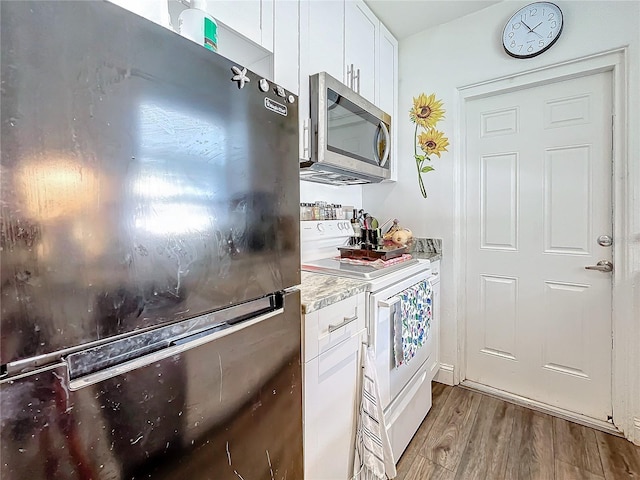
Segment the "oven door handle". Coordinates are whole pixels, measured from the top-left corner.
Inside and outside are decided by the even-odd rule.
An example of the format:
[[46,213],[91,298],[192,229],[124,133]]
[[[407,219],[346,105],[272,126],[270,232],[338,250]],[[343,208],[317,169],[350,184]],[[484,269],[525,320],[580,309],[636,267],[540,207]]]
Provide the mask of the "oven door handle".
[[378,301],[378,306],[386,308],[390,308],[394,306],[400,301],[400,297],[396,296],[395,296],[388,299]]
[[378,308],[388,308],[389,310],[388,318],[389,324],[389,331],[384,334],[386,338],[390,338],[391,343],[388,347],[390,356],[389,360],[392,365],[398,365],[401,360],[398,356],[402,351],[401,342],[399,345],[400,336],[396,334],[396,325],[400,301],[400,296],[395,296],[388,299],[378,301]]

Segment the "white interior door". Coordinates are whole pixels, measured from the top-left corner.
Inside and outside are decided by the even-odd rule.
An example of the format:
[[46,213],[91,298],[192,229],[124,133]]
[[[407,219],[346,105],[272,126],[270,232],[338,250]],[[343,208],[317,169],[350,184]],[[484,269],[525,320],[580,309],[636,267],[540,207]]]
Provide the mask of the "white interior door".
[[584,268],[603,260],[612,263],[612,247],[599,245],[598,236],[612,234],[611,168],[612,88],[610,71],[468,101],[467,106],[467,267],[466,280],[467,321],[466,379],[605,421],[611,413],[611,358],[612,354],[611,295],[612,274]]

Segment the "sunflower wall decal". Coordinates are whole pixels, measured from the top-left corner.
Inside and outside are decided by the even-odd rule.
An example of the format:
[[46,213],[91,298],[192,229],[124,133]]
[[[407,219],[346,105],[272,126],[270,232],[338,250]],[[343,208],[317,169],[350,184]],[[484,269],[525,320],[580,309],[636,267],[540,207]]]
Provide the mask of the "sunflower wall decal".
[[[410,120],[415,123],[414,144],[414,156],[416,163],[420,190],[423,197],[427,199],[427,194],[421,174],[436,170],[429,164],[425,162],[431,163],[431,154],[440,157],[442,152],[446,152],[449,145],[448,138],[444,136],[443,132],[436,130],[435,126],[440,120],[444,118],[445,111],[442,107],[442,101],[436,99],[435,94],[428,95],[422,94],[413,98],[413,107],[409,113]],[[418,145],[423,154],[418,154]],[[419,133],[419,129],[423,130]]]

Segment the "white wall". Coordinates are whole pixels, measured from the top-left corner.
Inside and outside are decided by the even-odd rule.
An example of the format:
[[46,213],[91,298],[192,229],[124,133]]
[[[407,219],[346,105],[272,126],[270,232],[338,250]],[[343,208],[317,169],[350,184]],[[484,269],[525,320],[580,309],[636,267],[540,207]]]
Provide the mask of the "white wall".
[[[631,247],[630,266],[635,283],[636,303],[628,307],[638,318],[636,332],[627,332],[640,344],[640,215],[640,85],[640,1],[555,1],[563,10],[565,22],[562,36],[550,50],[537,57],[526,60],[513,59],[504,53],[501,43],[501,35],[505,23],[511,15],[529,1],[505,1],[465,17],[414,35],[399,43],[399,82],[398,155],[399,167],[397,184],[363,186],[363,198],[368,208],[381,217],[395,216],[418,236],[443,238],[441,361],[457,368],[457,326],[453,259],[451,253],[454,242],[454,227],[458,219],[454,215],[454,160],[459,137],[463,135],[458,117],[458,88],[469,85],[621,47],[628,46],[628,153],[633,170],[627,183],[629,207],[635,212],[633,225],[628,225],[628,239]],[[408,113],[415,95],[434,92],[444,103],[447,118],[437,125],[450,138],[449,152],[434,160],[435,171],[424,176],[429,199],[423,199],[419,191],[413,151],[414,126],[409,122]],[[633,409],[636,413],[638,428],[636,441],[640,442],[640,387],[636,386]],[[630,372],[632,384],[640,385],[640,369]]]
[[348,186],[334,186],[321,184],[300,180],[300,202],[315,202],[316,200],[325,201],[335,204],[340,204],[344,206],[350,205],[359,210],[362,206],[362,186],[358,185]]

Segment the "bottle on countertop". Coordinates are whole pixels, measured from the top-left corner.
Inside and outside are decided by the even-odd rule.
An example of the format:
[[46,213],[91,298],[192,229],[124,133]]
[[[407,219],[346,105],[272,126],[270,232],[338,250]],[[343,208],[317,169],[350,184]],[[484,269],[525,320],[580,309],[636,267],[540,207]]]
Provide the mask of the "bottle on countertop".
[[357,212],[354,208],[353,212],[353,216],[351,219],[351,225],[353,229],[354,233],[354,237],[360,237],[361,235],[361,226],[359,221],[357,217]]
[[313,219],[313,212],[312,205],[309,203],[300,203],[300,219],[304,221],[314,220]]
[[321,219],[320,210],[320,205],[318,201],[317,201],[313,204],[312,209],[312,220],[319,220]]
[[191,0],[190,4],[191,8],[184,10],[179,16],[179,23],[178,30],[179,34],[214,52],[218,52],[217,23],[213,17],[206,12],[206,8],[207,4],[206,0]]

